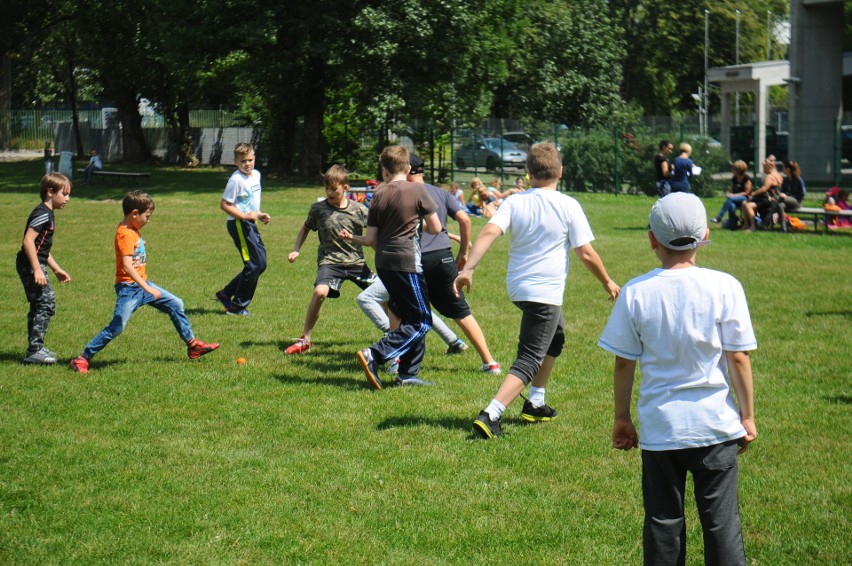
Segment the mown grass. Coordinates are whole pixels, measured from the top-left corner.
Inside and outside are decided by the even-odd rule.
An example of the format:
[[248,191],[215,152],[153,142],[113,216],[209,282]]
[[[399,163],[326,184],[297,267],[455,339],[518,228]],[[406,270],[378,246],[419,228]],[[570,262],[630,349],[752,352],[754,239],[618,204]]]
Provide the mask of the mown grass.
[[[500,379],[479,374],[476,354],[446,357],[443,343],[430,333],[423,376],[439,382],[434,388],[370,390],[352,355],[379,335],[356,306],[354,285],[325,306],[310,353],[290,359],[282,351],[300,331],[315,272],[313,234],[296,265],[286,261],[298,228],[320,187],[296,187],[265,178],[264,206],[274,220],[261,231],[271,259],[248,317],[224,317],[211,295],[241,267],[217,206],[228,172],[156,169],[149,185],[157,210],[144,232],[149,248],[149,278],[183,298],[199,338],[224,343],[219,351],[192,363],[166,317],[150,308],[138,311],[127,330],[96,358],[91,373],[82,377],[62,367],[21,366],[27,307],[13,265],[27,214],[36,203],[41,163],[0,164],[0,254],[3,258],[0,361],[0,562],[7,564],[90,562],[154,563],[635,564],[642,562],[639,452],[623,453],[610,449],[612,359],[595,345],[610,308],[598,283],[575,262],[566,288],[567,349],[557,364],[547,397],[561,418],[541,426],[522,426],[516,405],[509,409],[505,437],[488,443],[471,438],[470,421],[495,392]],[[845,564],[852,561],[849,473],[852,392],[848,356],[851,237],[717,232],[698,258],[702,265],[728,271],[744,282],[760,346],[753,356],[760,437],[741,460],[741,504],[748,557],[754,564]],[[74,280],[57,288],[58,312],[48,334],[48,345],[68,360],[109,321],[114,304],[112,236],[120,218],[121,188],[78,187],[66,209],[58,213],[54,255]],[[581,194],[579,198],[599,239],[594,243],[613,277],[621,283],[656,266],[645,235],[650,198]],[[507,243],[503,238],[479,266],[470,300],[497,359],[508,367],[514,354],[519,315],[507,300],[504,283]],[[689,504],[688,564],[701,564],[700,526]],[[721,203],[719,198],[706,201],[712,215]]]

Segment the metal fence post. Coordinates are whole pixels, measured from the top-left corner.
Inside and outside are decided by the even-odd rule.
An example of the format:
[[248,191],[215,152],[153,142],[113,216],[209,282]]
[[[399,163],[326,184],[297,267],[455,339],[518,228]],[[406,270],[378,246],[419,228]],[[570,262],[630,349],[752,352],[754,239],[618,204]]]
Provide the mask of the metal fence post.
[[450,162],[449,166],[450,172],[450,179],[451,183],[454,182],[455,165],[454,154],[454,133],[455,129],[453,125],[450,128]]
[[841,160],[841,149],[842,145],[841,130],[839,122],[835,118],[834,123],[834,143],[833,164],[834,186],[840,186],[841,168],[840,162]]

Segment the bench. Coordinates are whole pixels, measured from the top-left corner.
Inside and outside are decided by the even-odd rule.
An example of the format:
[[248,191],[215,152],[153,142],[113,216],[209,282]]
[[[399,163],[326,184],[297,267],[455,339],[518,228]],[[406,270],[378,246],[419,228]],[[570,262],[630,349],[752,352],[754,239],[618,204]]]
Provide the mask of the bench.
[[814,229],[817,233],[819,223],[822,222],[824,226],[824,231],[828,231],[828,225],[827,220],[829,216],[838,217],[844,217],[852,219],[852,211],[847,210],[835,211],[828,211],[821,208],[800,207],[800,208],[793,210],[787,210],[786,213],[789,216],[805,216],[813,218]]
[[[126,181],[128,185],[131,183],[138,184],[143,181],[147,182],[148,178],[150,177],[150,173],[142,172],[128,172],[101,170],[97,170],[92,171],[92,180],[99,179],[99,178],[105,182],[109,179],[114,180],[118,186],[119,185]],[[76,171],[81,174],[85,174],[85,168],[80,168]]]

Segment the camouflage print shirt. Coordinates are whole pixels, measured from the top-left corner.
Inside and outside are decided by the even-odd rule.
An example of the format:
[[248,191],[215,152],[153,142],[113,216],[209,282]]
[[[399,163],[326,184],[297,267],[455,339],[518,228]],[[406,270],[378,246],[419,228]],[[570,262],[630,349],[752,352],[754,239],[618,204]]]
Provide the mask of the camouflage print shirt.
[[324,200],[312,204],[305,222],[306,227],[318,233],[319,241],[317,260],[318,266],[325,265],[363,265],[365,261],[361,246],[351,241],[340,239],[338,235],[343,228],[355,235],[362,235],[367,222],[368,209],[361,204],[349,199],[344,199],[343,208],[334,208]]

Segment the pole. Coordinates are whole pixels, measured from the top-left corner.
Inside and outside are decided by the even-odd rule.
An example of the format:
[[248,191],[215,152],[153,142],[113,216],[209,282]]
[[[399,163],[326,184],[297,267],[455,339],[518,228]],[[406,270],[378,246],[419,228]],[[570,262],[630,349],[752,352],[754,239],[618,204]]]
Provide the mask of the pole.
[[[740,65],[740,22],[741,12],[738,8],[736,11],[736,36],[735,59],[735,64]],[[740,117],[739,94],[738,90],[735,94],[735,124],[739,126]]]
[[614,146],[615,168],[614,172],[615,174],[615,183],[614,192],[617,197],[620,192],[619,151],[619,126],[614,126]]
[[704,130],[700,133],[704,136],[708,135],[709,107],[708,71],[709,67],[708,62],[709,24],[709,10],[705,8],[705,26],[704,49],[704,102],[703,106],[704,114]]
[[772,12],[767,10],[767,40],[766,38],[767,46],[767,55],[766,57],[767,61],[771,60],[771,24]]

